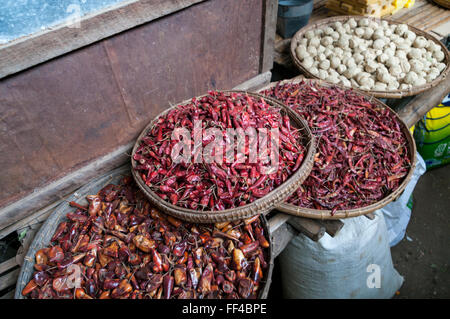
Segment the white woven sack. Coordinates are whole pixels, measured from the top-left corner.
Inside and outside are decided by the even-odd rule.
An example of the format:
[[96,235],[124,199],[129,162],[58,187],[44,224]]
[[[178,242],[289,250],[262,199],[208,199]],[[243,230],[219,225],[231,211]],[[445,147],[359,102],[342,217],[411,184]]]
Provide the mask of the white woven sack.
[[389,241],[391,247],[396,245],[404,238],[411,215],[411,210],[408,206],[408,202],[420,177],[426,172],[426,166],[425,162],[418,152],[417,155],[417,163],[412,178],[401,195],[397,200],[390,203],[381,209],[380,210],[384,215],[388,233]]
[[334,238],[326,234],[317,242],[313,241],[301,234],[293,239],[279,257],[280,261],[283,294],[285,298],[391,298],[403,283],[403,279],[394,268],[392,262],[387,231],[382,212],[375,212],[375,219],[371,220],[363,216],[343,220],[344,226]]

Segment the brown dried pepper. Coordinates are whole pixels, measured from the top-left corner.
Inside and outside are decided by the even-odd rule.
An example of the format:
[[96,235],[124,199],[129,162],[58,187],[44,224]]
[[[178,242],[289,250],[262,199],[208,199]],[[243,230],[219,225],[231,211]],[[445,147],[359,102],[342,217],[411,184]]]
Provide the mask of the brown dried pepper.
[[[255,298],[259,292],[259,284],[266,271],[267,248],[263,248],[259,237],[263,235],[260,218],[256,216],[243,221],[197,225],[184,222],[163,214],[151,207],[135,184],[124,177],[122,184],[109,186],[90,198],[99,197],[102,209],[92,216],[87,210],[78,210],[76,214],[72,212],[68,214],[71,218],[55,231],[55,240],[50,247],[37,250],[35,272],[30,281],[22,291],[23,295],[32,298],[71,298],[88,299],[129,298],[133,299],[148,298],[229,298],[242,297]],[[68,264],[78,265],[82,273],[81,287],[73,288],[68,284],[71,275],[68,271]],[[106,227],[108,217],[120,223],[120,231]],[[62,245],[65,236],[72,236],[74,240],[68,241],[68,246]],[[106,209],[114,196],[118,202]],[[128,218],[120,217],[121,212],[128,212]]]

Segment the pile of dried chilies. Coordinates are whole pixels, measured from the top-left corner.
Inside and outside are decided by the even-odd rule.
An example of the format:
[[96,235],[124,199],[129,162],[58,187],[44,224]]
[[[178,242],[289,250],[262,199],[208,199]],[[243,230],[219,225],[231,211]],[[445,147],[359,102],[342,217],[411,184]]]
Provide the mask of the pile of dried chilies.
[[406,138],[402,132],[400,123],[392,111],[368,100],[363,96],[350,89],[343,89],[336,86],[327,87],[307,82],[279,84],[260,93],[281,101],[305,118],[318,141],[318,147],[312,172],[299,189],[288,198],[287,202],[302,207],[320,209],[330,209],[332,214],[339,209],[354,209],[364,207],[379,201],[398,188],[409,171],[411,166]]
[[[263,280],[267,268],[269,243],[258,216],[243,221],[212,224],[196,224],[186,223],[162,214],[153,208],[138,189],[130,177],[124,177],[118,185],[109,184],[96,195],[88,195],[89,207],[84,207],[72,202],[70,203],[78,209],[67,214],[67,220],[59,224],[51,240],[51,245],[38,251],[36,255],[35,271],[32,278],[21,293],[30,298],[74,298],[87,299],[130,298],[134,299],[155,298],[256,298],[264,284]],[[74,285],[75,270],[73,265],[78,266],[80,279],[79,286]]]
[[[180,105],[158,119],[156,123],[141,140],[133,158],[138,164],[135,168],[147,186],[163,199],[175,205],[189,209],[218,211],[245,205],[266,195],[287,180],[302,164],[305,151],[303,137],[300,131],[291,126],[289,116],[282,114],[280,108],[269,105],[263,98],[258,98],[235,92],[222,92],[210,91],[208,95],[198,99],[194,98],[187,105]],[[224,150],[222,163],[207,163],[203,162],[197,163],[193,160],[198,154],[194,154],[188,162],[175,163],[171,157],[173,148],[179,141],[172,139],[172,132],[177,128],[185,128],[193,133],[195,121],[201,121],[202,138],[201,147],[206,148],[210,142],[221,142],[225,151],[225,141],[215,141],[215,136],[205,134],[208,128],[218,128],[226,138],[227,129],[243,129],[254,128],[257,132],[260,127],[268,129],[267,147],[270,151],[272,141],[271,128],[278,128],[279,136],[278,167],[275,172],[268,174],[262,169],[264,164],[258,156],[256,161],[250,159],[250,139],[246,136],[243,152],[238,153],[238,144],[234,145],[232,160],[228,160]],[[260,143],[255,138],[252,143]],[[216,156],[213,149],[212,155]]]

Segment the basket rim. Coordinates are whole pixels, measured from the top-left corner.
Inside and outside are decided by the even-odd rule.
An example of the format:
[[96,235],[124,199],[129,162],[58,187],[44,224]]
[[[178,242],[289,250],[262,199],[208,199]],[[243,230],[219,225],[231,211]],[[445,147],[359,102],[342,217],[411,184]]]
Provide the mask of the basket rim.
[[53,224],[58,224],[63,221],[67,220],[66,214],[69,208],[73,210],[75,209],[69,205],[69,202],[74,201],[78,202],[83,201],[87,204],[88,202],[82,194],[87,193],[93,188],[97,188],[99,190],[108,184],[113,178],[129,174],[130,169],[128,163],[107,173],[103,174],[96,178],[90,180],[80,188],[72,192],[70,196],[65,200],[55,207],[48,217],[40,227],[27,250],[19,274],[16,284],[14,299],[26,299],[26,297],[22,296],[22,290],[28,283],[34,273],[35,257],[35,253],[40,249],[51,244],[51,238],[56,228]]
[[[257,98],[263,98],[269,104],[280,108],[299,126],[304,130],[304,137],[306,140],[306,153],[302,163],[298,169],[286,181],[263,197],[243,206],[217,211],[206,210],[200,211],[177,206],[161,198],[146,185],[135,169],[137,162],[132,158],[142,139],[153,126],[160,117],[164,116],[173,109],[191,102],[192,98],[183,101],[174,105],[157,115],[154,119],[149,122],[138,137],[132,150],[131,157],[132,175],[137,184],[150,201],[165,213],[186,221],[201,223],[221,222],[238,220],[269,212],[274,208],[276,204],[281,202],[296,190],[309,175],[313,167],[313,159],[315,152],[316,139],[305,120],[295,112],[279,101],[274,99],[269,98],[257,93],[243,90],[216,90],[219,92],[245,94]],[[198,99],[209,94],[204,94],[194,97]]]
[[439,5],[443,7],[443,8],[450,9],[450,0],[431,0],[434,2]]
[[285,80],[271,83],[258,90],[258,92],[274,87],[278,83],[282,84],[291,83],[298,84],[296,83],[306,82],[315,83],[321,86],[325,86],[330,87],[335,86],[347,90],[352,90],[362,95],[370,101],[388,109],[396,118],[399,122],[409,146],[409,156],[411,161],[411,165],[408,173],[398,188],[382,199],[370,205],[359,208],[342,210],[337,210],[331,217],[331,210],[321,210],[302,207],[282,202],[276,205],[276,209],[282,212],[296,216],[322,220],[343,219],[367,214],[383,207],[398,198],[404,190],[411,179],[417,164],[416,145],[409,129],[402,119],[398,115],[398,114],[387,105],[366,92],[355,88],[348,88],[341,85],[329,83],[320,79],[311,79],[295,77],[295,78]]
[[423,36],[428,40],[432,40],[440,46],[444,53],[445,58],[443,62],[446,64],[446,68],[442,71],[438,77],[432,81],[423,85],[417,86],[413,86],[412,88],[403,90],[382,91],[372,90],[364,90],[354,86],[349,87],[345,86],[345,88],[354,88],[380,98],[401,98],[419,94],[437,85],[447,77],[450,71],[450,54],[445,45],[431,34],[423,30],[417,28],[409,24],[385,18],[381,18],[366,16],[361,16],[341,15],[322,19],[317,21],[298,30],[291,39],[290,48],[290,55],[296,67],[304,74],[310,78],[316,79],[320,79],[318,76],[314,75],[304,67],[296,55],[295,50],[296,49],[298,40],[300,40],[307,31],[323,26],[329,25],[334,22],[343,22],[352,18],[356,21],[366,18],[373,21],[386,21],[390,24],[406,24],[410,30],[419,36]]

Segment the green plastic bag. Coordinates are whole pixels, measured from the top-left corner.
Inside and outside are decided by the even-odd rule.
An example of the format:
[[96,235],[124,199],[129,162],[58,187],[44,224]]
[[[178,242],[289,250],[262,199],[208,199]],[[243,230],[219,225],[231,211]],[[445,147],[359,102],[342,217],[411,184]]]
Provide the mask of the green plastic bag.
[[417,150],[424,159],[427,167],[427,169],[441,166],[450,162],[450,93],[440,105],[431,110],[415,125],[414,136],[417,146]]

